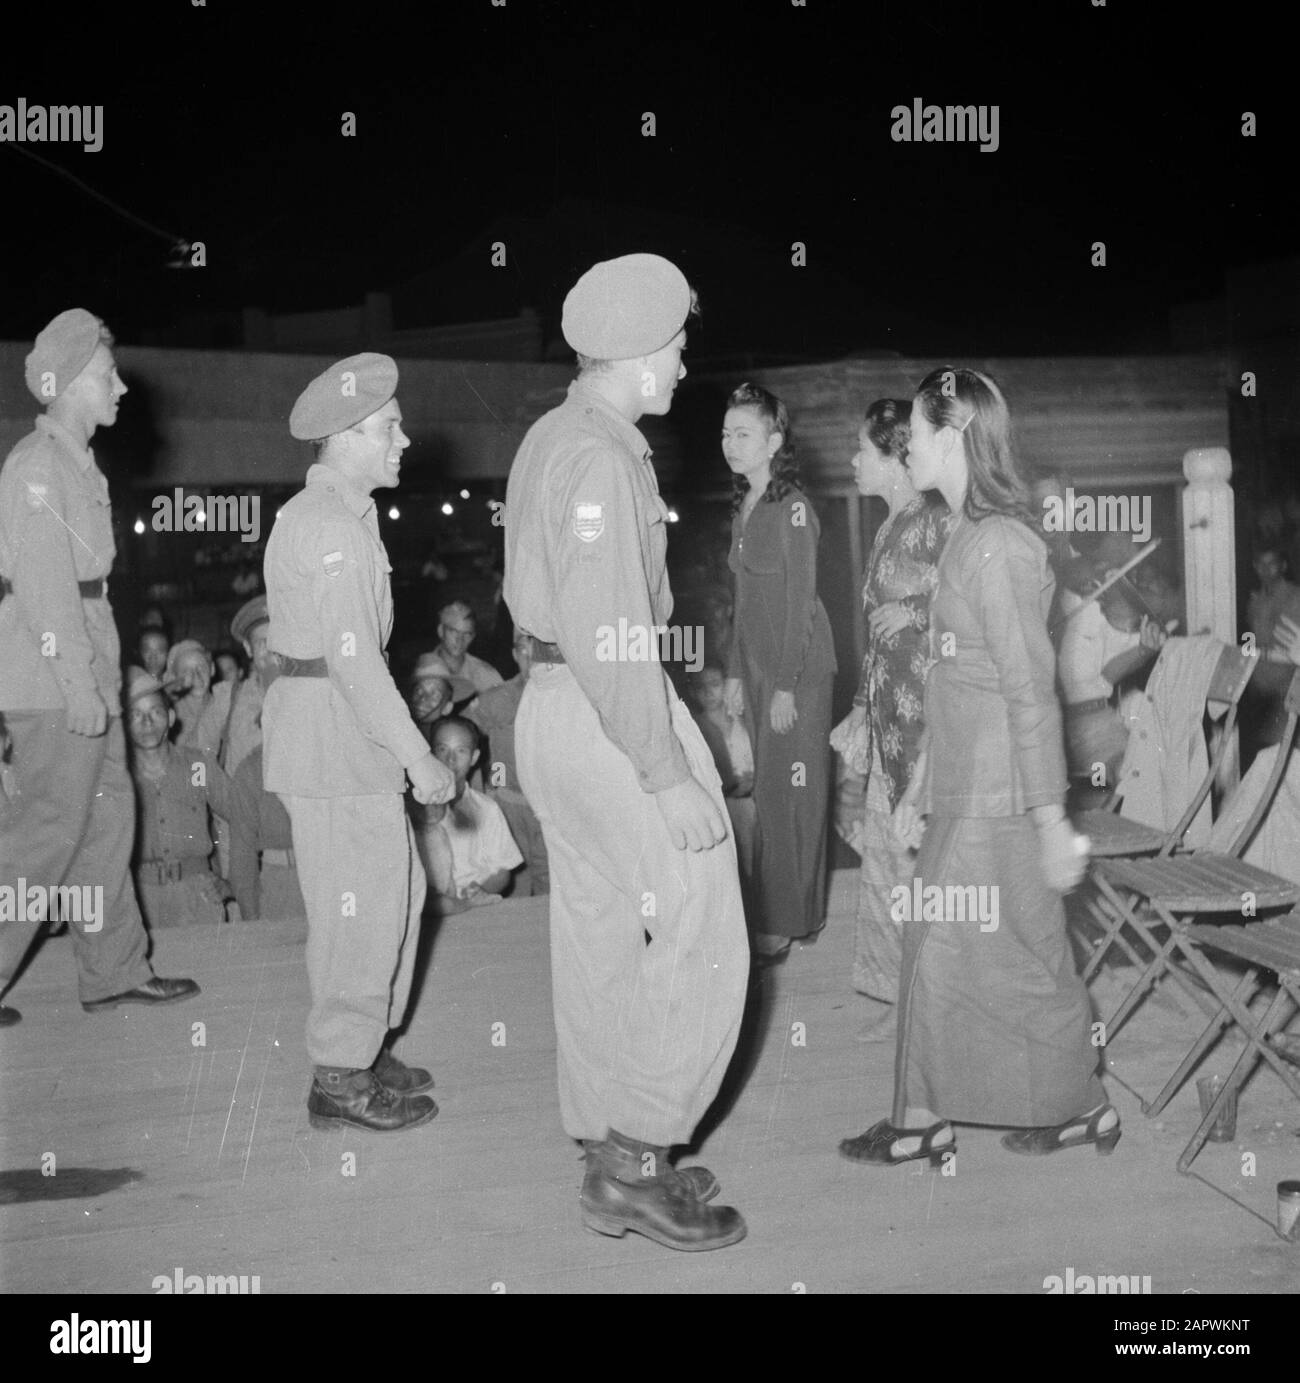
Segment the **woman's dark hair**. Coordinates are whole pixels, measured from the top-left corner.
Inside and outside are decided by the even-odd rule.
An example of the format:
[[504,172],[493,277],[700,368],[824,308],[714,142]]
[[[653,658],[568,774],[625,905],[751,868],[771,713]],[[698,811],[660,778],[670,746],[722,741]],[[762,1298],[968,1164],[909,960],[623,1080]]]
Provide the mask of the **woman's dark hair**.
[[905,400],[882,398],[872,403],[866,412],[864,422],[869,439],[881,454],[901,463],[905,462],[910,438],[910,417],[911,403]]
[[[785,405],[778,397],[760,386],[746,382],[737,387],[728,398],[725,408],[749,408],[767,424],[769,431],[781,433],[782,445],[772,460],[770,479],[761,498],[763,502],[778,502],[799,485],[799,477],[789,416]],[[738,512],[749,489],[747,480],[742,476],[733,476],[731,513]]]
[[1034,512],[1029,485],[1012,449],[1009,409],[999,386],[990,376],[970,369],[940,368],[928,374],[917,390],[917,401],[932,428],[952,427],[963,433],[968,464],[968,482],[963,510],[973,520],[998,515],[1016,518],[1038,532],[1040,516]]

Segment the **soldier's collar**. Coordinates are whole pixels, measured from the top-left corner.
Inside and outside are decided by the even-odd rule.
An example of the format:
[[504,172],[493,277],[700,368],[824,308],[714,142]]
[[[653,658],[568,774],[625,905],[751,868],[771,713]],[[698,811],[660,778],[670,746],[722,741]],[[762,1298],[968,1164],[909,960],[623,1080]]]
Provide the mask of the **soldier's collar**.
[[600,394],[586,385],[579,377],[569,384],[569,399],[590,411],[598,413],[613,429],[620,438],[639,458],[649,460],[651,449],[643,433]]
[[75,458],[83,470],[88,469],[94,464],[94,453],[88,446],[84,448],[63,425],[43,412],[35,420],[37,430],[43,432],[53,440],[57,442]]
[[363,492],[349,482],[340,472],[320,463],[312,463],[306,475],[307,486],[318,485],[336,492],[350,510],[359,518],[363,518],[374,506],[374,501],[372,496]]

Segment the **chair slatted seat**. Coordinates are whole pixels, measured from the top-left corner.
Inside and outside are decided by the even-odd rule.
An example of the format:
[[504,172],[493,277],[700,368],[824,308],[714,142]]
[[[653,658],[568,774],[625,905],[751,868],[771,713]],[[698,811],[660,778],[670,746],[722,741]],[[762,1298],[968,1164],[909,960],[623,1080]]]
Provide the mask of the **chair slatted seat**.
[[1212,946],[1251,964],[1300,979],[1300,914],[1290,913],[1281,918],[1267,919],[1256,925],[1233,928],[1193,925],[1188,928],[1189,938],[1199,944]]
[[1091,857],[1096,859],[1149,854],[1155,854],[1163,845],[1166,833],[1158,829],[1130,819],[1104,808],[1093,808],[1073,814],[1072,821],[1075,829],[1088,837]]
[[1174,912],[1200,913],[1241,912],[1244,895],[1250,895],[1258,909],[1281,908],[1300,902],[1300,885],[1228,855],[1196,852],[1164,858],[1104,861],[1098,867],[1108,880]]

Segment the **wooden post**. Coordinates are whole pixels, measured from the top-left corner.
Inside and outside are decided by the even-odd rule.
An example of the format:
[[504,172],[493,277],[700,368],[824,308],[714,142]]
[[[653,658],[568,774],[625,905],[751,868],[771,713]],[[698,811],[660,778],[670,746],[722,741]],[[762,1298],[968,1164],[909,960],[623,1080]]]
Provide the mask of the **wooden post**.
[[1210,633],[1227,643],[1236,643],[1236,582],[1234,514],[1234,496],[1229,480],[1232,468],[1229,452],[1221,447],[1188,450],[1183,457],[1183,471],[1188,482],[1182,497],[1187,625],[1189,634]]
[[[1237,643],[1234,496],[1229,482],[1232,469],[1230,453],[1221,447],[1188,450],[1183,457],[1183,470],[1188,483],[1182,494],[1182,528],[1184,543],[1187,628],[1189,634],[1208,633],[1228,644]],[[1234,741],[1222,763],[1217,786],[1225,792],[1237,783],[1240,768],[1239,744],[1234,731]]]

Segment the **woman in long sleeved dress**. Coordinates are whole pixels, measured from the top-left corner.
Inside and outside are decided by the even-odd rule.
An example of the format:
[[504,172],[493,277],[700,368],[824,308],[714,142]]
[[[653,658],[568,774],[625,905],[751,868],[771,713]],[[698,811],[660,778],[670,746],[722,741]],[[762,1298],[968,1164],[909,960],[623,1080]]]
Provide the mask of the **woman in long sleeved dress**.
[[743,701],[754,741],[757,841],[757,917],[752,919],[754,950],[761,963],[777,960],[787,953],[791,940],[820,930],[824,920],[830,775],[829,730],[835,659],[829,620],[816,591],[819,524],[811,503],[797,486],[788,414],[783,403],[763,388],[745,383],[731,394],[722,430],[723,450],[735,482],[733,532],[729,563],[736,580],[735,620],[727,686],[728,703],[734,711]]
[[862,1041],[892,1040],[900,971],[902,924],[893,905],[893,887],[912,878],[914,853],[895,839],[890,816],[908,786],[921,739],[924,686],[931,662],[929,634],[930,604],[937,585],[937,564],[952,525],[952,516],[941,496],[916,490],[905,465],[909,437],[910,403],[883,398],[872,404],[860,429],[853,467],[860,494],[884,498],[890,511],[875,536],[864,577],[862,597],[867,626],[867,645],[852,713],[832,732],[831,745],[842,753],[851,768],[867,774],[852,978],[855,991],[889,1006],[858,1034]]
[[897,897],[904,928],[893,1114],[839,1147],[847,1158],[879,1165],[949,1155],[955,1147],[954,1122],[1011,1127],[1003,1146],[1020,1153],[1047,1153],[1090,1142],[1108,1153],[1120,1137],[1119,1114],[1108,1104],[1098,1074],[1099,1052],[1090,1042],[1090,1006],[1067,939],[1062,894],[1079,881],[1084,862],[1063,810],[1066,778],[1053,652],[1045,624],[1055,585],[1009,440],[1009,416],[1001,391],[987,376],[970,370],[941,370],[926,377],[912,406],[909,468],[918,489],[939,489],[958,518],[941,559],[930,623],[937,657],[926,684],[924,737],[916,773],[894,816],[900,836],[914,838],[922,816],[928,816],[911,887]]

